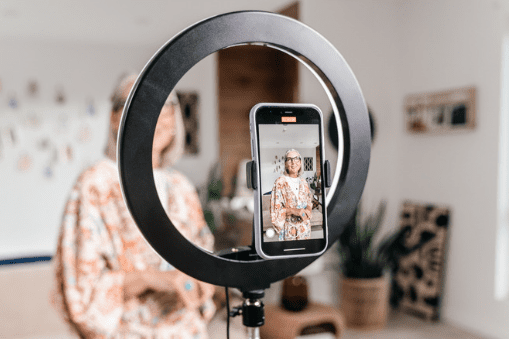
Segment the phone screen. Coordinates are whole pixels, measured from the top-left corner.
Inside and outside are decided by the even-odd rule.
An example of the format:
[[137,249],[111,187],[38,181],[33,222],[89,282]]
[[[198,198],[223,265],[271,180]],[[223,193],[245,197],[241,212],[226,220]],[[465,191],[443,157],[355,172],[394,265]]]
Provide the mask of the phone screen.
[[304,254],[319,252],[325,246],[326,230],[326,219],[323,171],[322,121],[320,113],[312,107],[289,107],[276,108],[266,107],[259,108],[256,114],[257,144],[259,167],[260,218],[263,252],[272,255],[290,255],[299,253]]

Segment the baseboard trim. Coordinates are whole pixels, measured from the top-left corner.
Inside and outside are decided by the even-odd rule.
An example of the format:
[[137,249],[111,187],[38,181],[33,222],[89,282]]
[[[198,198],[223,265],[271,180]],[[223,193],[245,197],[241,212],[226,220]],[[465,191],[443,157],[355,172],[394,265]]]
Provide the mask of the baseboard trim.
[[53,256],[46,255],[42,256],[22,257],[21,258],[1,259],[0,262],[0,266],[5,265],[13,265],[30,263],[51,261],[52,257]]

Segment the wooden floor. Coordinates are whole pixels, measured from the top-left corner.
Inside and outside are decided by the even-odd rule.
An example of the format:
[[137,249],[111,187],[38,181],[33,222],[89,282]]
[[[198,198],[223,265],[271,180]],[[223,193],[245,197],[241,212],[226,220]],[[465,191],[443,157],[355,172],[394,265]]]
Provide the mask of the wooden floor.
[[[390,317],[386,328],[382,330],[372,331],[363,331],[347,330],[341,337],[341,339],[439,339],[492,339],[481,336],[472,334],[444,322],[426,322],[414,317],[398,312],[394,312]],[[224,320],[222,315],[217,315],[209,328],[210,339],[221,339],[226,338],[225,325]],[[230,334],[230,338],[242,339],[246,338],[240,317],[233,318]],[[297,339],[336,339],[332,334],[315,334],[317,335],[301,336]]]
[[382,330],[369,332],[361,331],[347,330],[342,339],[358,339],[362,338],[385,339],[397,339],[401,338],[410,339],[459,339],[490,339],[467,332],[444,322],[427,322],[411,316],[398,312],[394,312],[390,317],[386,328]]
[[[424,322],[414,317],[398,313],[394,313],[390,318],[386,328],[378,331],[362,331],[346,330],[341,339],[431,339],[491,339],[484,337],[469,333],[443,322],[435,323]],[[210,339],[222,339],[226,338],[226,331],[224,317],[218,314],[209,326],[209,331]],[[241,339],[247,339],[244,329],[241,322],[241,317],[237,317],[232,320],[230,332],[230,338]],[[25,337],[22,339],[76,339],[75,336],[69,334],[63,335],[41,336],[33,336]],[[302,336],[297,339],[335,339],[334,335],[324,334],[316,334],[318,335]]]
[[[0,291],[9,291],[5,293],[0,293],[0,338],[27,339],[78,339],[68,332],[68,328],[49,302],[49,295],[53,281],[53,267],[49,264],[43,264],[31,265],[27,264],[24,266],[0,269]],[[362,338],[385,339],[449,339],[453,338],[470,339],[493,339],[467,332],[444,322],[433,323],[425,322],[417,318],[397,312],[391,314],[387,326],[384,330],[373,332],[346,330],[341,339],[358,339]],[[337,271],[326,271],[317,276],[312,286],[322,294],[322,300],[318,299],[319,293],[314,293],[315,301],[332,300],[337,304],[333,299],[336,283],[333,278],[337,276]],[[209,327],[209,339],[226,339],[226,323],[225,318],[226,312],[224,309],[218,311]],[[232,318],[231,334],[230,338],[241,339],[246,338],[241,317]],[[281,294],[280,283],[276,283],[267,292],[265,304],[278,302]],[[232,307],[243,303],[241,298],[229,300]],[[328,339],[332,337],[322,336],[308,336],[303,339]],[[13,290],[12,286],[18,287]],[[37,280],[37,284],[32,283]]]

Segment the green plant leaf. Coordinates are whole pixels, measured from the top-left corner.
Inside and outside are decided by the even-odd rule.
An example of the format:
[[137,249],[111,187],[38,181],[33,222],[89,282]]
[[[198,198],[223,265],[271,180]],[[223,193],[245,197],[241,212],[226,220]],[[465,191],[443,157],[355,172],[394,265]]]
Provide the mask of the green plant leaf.
[[391,233],[382,239],[376,247],[373,240],[380,229],[386,212],[386,202],[382,201],[379,205],[375,213],[365,216],[363,215],[361,205],[358,206],[355,214],[345,228],[339,239],[340,244],[339,249],[341,260],[341,270],[345,276],[355,278],[369,278],[380,277],[386,269],[391,268],[391,261],[394,257],[390,252],[394,247],[392,244],[400,239],[401,231]]

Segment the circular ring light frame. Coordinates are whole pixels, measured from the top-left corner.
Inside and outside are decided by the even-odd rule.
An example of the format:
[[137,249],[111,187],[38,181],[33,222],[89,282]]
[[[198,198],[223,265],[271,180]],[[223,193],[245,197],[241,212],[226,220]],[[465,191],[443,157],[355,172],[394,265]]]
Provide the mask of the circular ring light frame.
[[160,112],[167,97],[184,74],[205,57],[219,50],[238,45],[253,44],[262,45],[278,49],[294,57],[306,65],[322,83],[332,103],[334,114],[342,129],[343,154],[338,156],[337,169],[327,199],[329,234],[329,247],[337,240],[342,230],[353,214],[360,198],[366,181],[370,155],[370,129],[366,105],[358,83],[353,73],[339,52],[323,37],[312,29],[296,20],[275,13],[256,11],[244,11],[224,14],[201,21],[181,32],[166,43],[151,59],[140,74],[128,98],[122,118],[119,132],[118,153],[120,179],[125,201],[137,225],[152,247],[166,260],[178,269],[199,280],[221,286],[235,287],[245,291],[268,288],[270,284],[295,274],[313,262],[316,258],[301,258],[278,260],[265,260],[258,258],[247,260],[234,260],[218,256],[192,244],[176,229],[166,214],[158,197],[154,181],[151,155],[154,132]]

